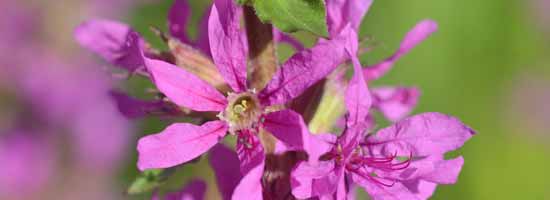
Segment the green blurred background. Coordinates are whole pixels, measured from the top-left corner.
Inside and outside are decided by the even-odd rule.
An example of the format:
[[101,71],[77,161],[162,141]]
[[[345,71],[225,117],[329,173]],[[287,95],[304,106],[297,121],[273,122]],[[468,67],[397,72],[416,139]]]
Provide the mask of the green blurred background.
[[[550,132],[545,123],[539,123],[542,127],[529,122],[534,120],[550,123],[550,119],[532,119],[532,112],[520,107],[530,104],[530,99],[537,98],[540,92],[535,91],[524,95],[520,90],[531,90],[530,85],[550,91],[550,32],[545,32],[544,20],[539,19],[535,9],[538,2],[522,0],[421,0],[417,1],[399,0],[376,0],[362,24],[360,36],[371,37],[376,45],[373,51],[361,57],[363,64],[373,63],[393,53],[406,32],[422,19],[431,18],[439,23],[439,31],[399,61],[392,72],[374,85],[388,84],[420,87],[422,93],[419,104],[414,113],[430,111],[442,112],[456,116],[479,132],[460,150],[451,155],[464,155],[465,164],[457,184],[452,186],[439,186],[433,199],[550,199],[550,163]],[[148,26],[152,25],[166,29],[166,13],[172,1],[162,1],[140,6],[132,12],[129,22],[150,41],[162,48],[161,41],[150,32]],[[170,179],[174,189],[192,175],[204,174],[212,179],[211,171],[202,169],[205,165],[204,158],[200,165],[186,166],[184,173],[178,173],[178,179]],[[135,167],[135,152],[128,162],[128,167],[122,174],[123,183],[128,185],[137,171]],[[192,27],[194,27],[209,1],[192,1],[193,13]],[[143,127],[142,133],[151,133],[161,130],[164,125],[155,120],[148,120]],[[305,33],[297,33],[299,37],[312,43],[312,37]],[[550,99],[546,98],[541,103],[540,107],[550,107]],[[522,82],[526,87],[516,87]],[[528,79],[540,79],[533,83]],[[280,54],[289,55],[288,51]]]

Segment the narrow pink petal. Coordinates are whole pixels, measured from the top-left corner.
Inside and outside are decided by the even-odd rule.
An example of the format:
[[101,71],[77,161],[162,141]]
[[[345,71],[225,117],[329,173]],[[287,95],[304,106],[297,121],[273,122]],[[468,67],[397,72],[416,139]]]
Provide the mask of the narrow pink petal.
[[407,53],[413,48],[428,37],[434,32],[438,29],[437,23],[431,20],[424,20],[417,24],[411,31],[407,33],[398,50],[390,57],[379,63],[364,69],[365,78],[368,80],[374,80],[378,79],[387,73],[391,69],[394,64],[399,58]]
[[236,93],[247,90],[246,82],[247,72],[246,66],[247,52],[246,39],[244,34],[240,29],[240,10],[233,0],[216,0],[212,8],[208,23],[209,43],[213,59],[219,71],[226,81]]
[[[358,124],[363,124],[367,122],[367,117],[369,114],[369,110],[372,104],[372,100],[371,95],[369,91],[361,69],[361,65],[356,55],[356,51],[352,52],[349,52],[353,63],[354,72],[354,76],[350,81],[347,87],[345,94],[345,104],[349,114],[347,125],[350,126]],[[355,46],[352,48],[356,48],[356,44]]]
[[273,35],[274,39],[276,42],[285,43],[293,47],[295,50],[300,51],[304,50],[305,48],[303,44],[299,41],[293,37],[282,32],[274,27],[273,30]]
[[168,15],[168,23],[170,34],[184,43],[190,44],[190,40],[187,34],[187,27],[189,19],[191,15],[191,11],[189,6],[187,0],[175,0],[173,3]]
[[307,140],[310,135],[308,128],[305,123],[301,115],[289,109],[269,113],[264,117],[263,127],[284,144],[287,148],[287,150],[292,151],[304,150]]
[[300,199],[305,199],[313,197],[325,195],[329,195],[333,194],[336,189],[340,176],[337,169],[335,169],[335,163],[330,161],[323,161],[316,164],[312,164],[307,162],[301,162],[297,164],[296,168],[293,169],[291,173],[291,180],[292,194],[296,197]]
[[141,52],[141,46],[142,38],[127,25],[116,21],[105,20],[101,20],[89,20],[79,25],[75,30],[74,36],[79,44],[97,54],[107,61],[113,64],[127,69],[131,71],[143,66],[143,60]]
[[204,200],[205,198],[206,191],[207,187],[206,182],[205,182],[201,180],[197,179],[191,181],[184,186],[181,191],[176,192],[167,194],[164,199],[167,200]]
[[349,23],[354,30],[358,31],[362,20],[364,16],[372,4],[372,0],[330,0],[326,1],[327,15],[327,22],[329,29],[330,35],[334,36],[344,29],[345,26]]
[[385,155],[391,155],[396,154],[402,156],[407,156],[411,154],[415,156],[441,155],[449,151],[455,150],[463,145],[476,132],[455,118],[450,116],[438,113],[423,113],[403,120],[389,127],[383,129],[379,131],[373,136],[368,138],[369,147],[375,152]]
[[248,171],[241,180],[238,185],[235,189],[232,196],[232,200],[240,200],[244,199],[251,200],[262,200],[263,196],[262,192],[263,190],[262,183],[262,179],[264,171],[265,163],[265,157],[262,152],[261,158],[261,162],[253,168]]
[[227,102],[226,98],[212,86],[207,83],[203,80],[181,68],[163,61],[150,59],[146,59],[146,66],[148,70],[152,75],[154,82],[158,89],[172,101],[178,105],[189,108],[196,111],[220,111],[225,109]]
[[344,49],[353,31],[349,26],[337,37],[331,40],[320,40],[313,48],[305,50],[295,54],[289,59],[278,69],[273,78],[260,93],[260,97],[265,105],[270,105],[283,104],[298,96],[303,93],[306,89],[325,77],[331,72],[348,57]]
[[138,168],[142,170],[158,168],[165,168],[170,167],[187,162],[201,155],[207,151],[226,135],[227,129],[226,123],[222,121],[212,121],[206,123],[201,126],[185,123],[176,123],[171,125],[161,132],[157,134],[149,135],[142,138],[138,141],[137,149],[139,154],[138,159]]
[[344,175],[339,177],[341,178],[339,179],[336,191],[336,200],[347,200],[348,194],[348,190],[346,188],[346,178]]
[[221,194],[223,200],[230,200],[232,196],[234,190],[238,184],[242,177],[240,172],[240,168],[238,156],[235,152],[224,145],[220,143],[212,148],[209,155],[209,161],[214,171],[216,178],[218,187]]
[[399,120],[408,115],[417,104],[420,93],[418,89],[413,87],[408,88],[406,87],[380,87],[372,90],[373,102],[373,107],[380,111],[388,120],[395,122]]

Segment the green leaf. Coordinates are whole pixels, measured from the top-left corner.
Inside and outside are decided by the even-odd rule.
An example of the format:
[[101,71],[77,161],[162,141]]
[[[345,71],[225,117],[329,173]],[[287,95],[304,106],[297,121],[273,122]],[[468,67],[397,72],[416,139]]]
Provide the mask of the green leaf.
[[285,32],[293,32],[299,30],[305,30],[318,35],[326,37],[328,35],[326,19],[325,5],[323,0],[252,0],[252,4],[259,18],[264,22],[270,22],[279,29]]

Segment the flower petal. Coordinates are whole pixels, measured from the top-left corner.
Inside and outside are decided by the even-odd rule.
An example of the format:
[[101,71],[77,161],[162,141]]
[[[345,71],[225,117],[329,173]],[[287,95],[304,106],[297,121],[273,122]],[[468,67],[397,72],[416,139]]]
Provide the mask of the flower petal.
[[[198,36],[195,42],[195,47],[201,50],[204,54],[209,56],[211,57],[209,41],[208,32],[208,26],[209,14],[208,12],[204,12],[199,22],[198,32]],[[211,7],[207,7],[206,11],[211,10]]]
[[[250,132],[244,133],[239,133],[236,148],[236,150],[240,163],[241,174],[246,174],[258,165],[263,163],[265,159],[265,155],[263,147],[259,140],[257,136]],[[247,130],[241,130],[244,131],[249,131]]]
[[184,43],[190,44],[190,40],[187,34],[187,29],[188,21],[191,15],[191,11],[189,6],[187,0],[175,0],[172,5],[169,11],[168,18],[168,22],[169,30],[171,35],[179,40]]
[[[263,196],[262,191],[263,191],[262,184],[262,179],[264,171],[265,163],[265,156],[262,151],[260,154],[256,154],[254,160],[260,161],[254,167],[242,174],[245,174],[234,191],[232,197],[233,200],[249,199],[252,200],[262,200]],[[257,147],[261,149],[261,146]]]
[[336,190],[337,185],[341,175],[341,170],[335,168],[335,163],[330,161],[321,161],[320,163],[314,164],[307,162],[302,162],[298,163],[291,173],[291,180],[292,194],[296,197],[300,199],[305,199],[318,196],[329,195],[333,194]]
[[396,154],[400,156],[407,156],[412,154],[414,157],[436,155],[441,155],[449,151],[455,150],[464,144],[475,132],[470,128],[455,118],[450,116],[438,113],[423,113],[403,120],[391,126],[381,130],[371,137],[367,138],[367,142],[374,153],[379,153],[383,155],[391,155]]
[[390,187],[374,183],[375,182],[366,181],[357,183],[366,190],[370,197],[374,200],[401,200],[405,199],[410,200],[421,200],[417,196],[410,191],[400,182],[396,182]]
[[305,144],[308,140],[306,138],[310,135],[307,127],[301,115],[289,109],[270,113],[265,116],[263,124],[263,127],[279,140],[284,143],[289,151],[296,150],[304,150]]
[[364,69],[365,78],[368,80],[374,80],[378,79],[391,69],[394,63],[402,56],[409,52],[413,48],[437,30],[438,26],[437,23],[431,20],[424,20],[417,24],[411,31],[407,33],[398,50],[390,57],[379,63]]
[[282,43],[286,43],[294,48],[295,50],[300,51],[304,50],[305,47],[304,46],[301,42],[291,36],[284,33],[274,27],[273,28],[273,36],[275,41],[278,42]]
[[143,66],[143,60],[141,52],[141,46],[143,42],[142,38],[127,25],[119,22],[107,20],[101,20],[90,20],[83,23],[76,28],[74,35],[79,44],[84,47],[99,55],[104,59],[109,62],[133,72],[138,68]]
[[362,20],[372,3],[372,0],[332,0],[326,1],[327,15],[327,22],[329,30],[331,36],[335,36],[349,23],[355,31],[358,31]]
[[464,163],[464,160],[462,156],[456,158],[451,160],[441,160],[435,163],[434,170],[431,171],[422,175],[421,178],[428,181],[441,184],[454,184],[457,180],[460,172]]
[[220,73],[235,92],[245,91],[247,89],[246,82],[247,71],[246,66],[247,52],[246,37],[240,29],[240,10],[233,0],[216,0],[212,8],[208,23],[209,43],[213,59]]
[[204,200],[207,187],[206,183],[204,181],[196,179],[191,181],[184,186],[181,191],[167,194],[164,199],[167,200]]
[[182,113],[177,106],[165,101],[161,100],[149,100],[151,101],[142,100],[131,97],[124,93],[114,90],[110,92],[111,96],[115,99],[119,111],[126,117],[132,119],[140,118],[145,117],[150,115],[171,116],[176,116]]
[[323,40],[318,42],[313,48],[305,50],[295,54],[289,59],[278,69],[273,78],[261,92],[259,95],[264,105],[270,105],[283,104],[300,95],[309,87],[326,76],[347,58],[344,48],[352,31],[348,26],[338,37],[331,40]]
[[227,129],[226,123],[222,121],[212,121],[206,123],[201,126],[185,123],[176,123],[171,125],[160,133],[143,137],[138,142],[137,150],[139,154],[138,159],[138,168],[143,171],[143,170],[156,168],[165,168],[170,167],[192,160],[207,151],[226,135]]
[[415,179],[417,180],[403,182],[402,184],[414,195],[419,199],[423,200],[431,197],[435,191],[437,184],[430,182],[418,179]]
[[196,111],[220,111],[224,109],[227,102],[226,98],[212,86],[208,84],[203,80],[192,74],[174,65],[159,60],[147,59],[146,57],[146,66],[148,70],[152,75],[154,82],[158,89],[172,101],[178,105],[189,108]]
[[[372,100],[371,95],[368,89],[367,84],[363,76],[360,63],[356,55],[356,49],[354,50],[349,50],[348,53],[349,53],[353,63],[354,72],[354,76],[350,81],[346,89],[345,96],[345,104],[349,114],[347,125],[350,126],[366,123],[370,108],[372,104]],[[355,43],[352,48],[356,48],[356,41]]]
[[377,109],[389,120],[395,122],[399,120],[408,115],[417,104],[420,93],[418,89],[413,87],[408,88],[404,87],[380,87],[372,90],[373,102],[373,107]]
[[232,150],[222,144],[218,144],[212,148],[209,157],[209,161],[214,171],[216,178],[218,187],[221,194],[223,200],[230,200],[232,196],[234,190],[238,184],[242,177],[240,171],[239,160],[236,153]]

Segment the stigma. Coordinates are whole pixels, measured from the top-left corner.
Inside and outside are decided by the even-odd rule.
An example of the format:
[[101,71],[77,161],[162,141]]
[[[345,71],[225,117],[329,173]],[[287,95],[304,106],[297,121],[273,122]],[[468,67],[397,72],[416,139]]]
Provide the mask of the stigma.
[[229,132],[234,134],[238,131],[245,129],[255,129],[260,121],[263,113],[263,108],[254,90],[249,91],[238,93],[229,93],[227,97],[228,103],[227,107],[219,114],[218,113],[218,118],[225,121],[229,124]]

